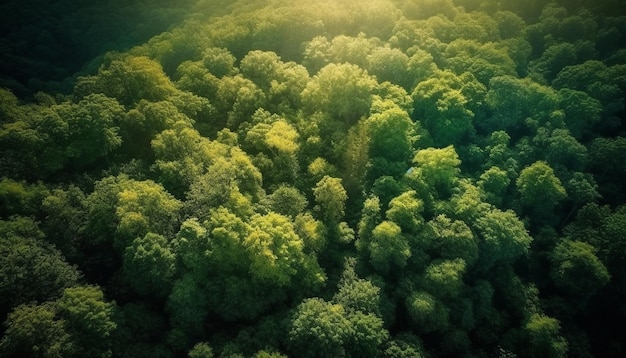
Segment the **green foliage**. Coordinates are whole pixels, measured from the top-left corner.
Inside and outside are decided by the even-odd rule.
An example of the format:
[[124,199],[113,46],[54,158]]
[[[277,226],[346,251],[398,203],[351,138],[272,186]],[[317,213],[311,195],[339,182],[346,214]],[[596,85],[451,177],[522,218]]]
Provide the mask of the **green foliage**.
[[481,251],[480,259],[484,260],[481,268],[486,270],[496,263],[501,263],[510,262],[527,253],[533,238],[528,233],[526,229],[515,213],[511,211],[500,211],[494,208],[476,221],[475,226],[481,239],[481,243],[480,247]]
[[179,215],[181,203],[165,190],[161,185],[149,180],[145,181],[136,181],[122,175],[118,177],[108,177],[96,183],[95,191],[86,199],[88,212],[85,232],[93,238],[96,243],[112,243],[115,248],[121,252],[137,237],[143,237],[149,232],[165,235],[173,234]]
[[250,231],[244,241],[251,263],[250,269],[252,276],[260,280],[271,282],[280,286],[289,285],[292,276],[297,273],[299,266],[303,264],[304,258],[302,254],[303,243],[295,232],[292,224],[286,217],[273,213],[263,216],[254,216],[250,223]]
[[474,263],[478,257],[478,244],[471,229],[462,221],[454,221],[444,215],[439,215],[427,223],[433,234],[432,242],[429,242],[428,249],[442,258],[448,260],[462,260],[462,262],[456,262],[456,265],[468,266]]
[[55,301],[40,304],[20,305],[11,312],[7,320],[7,330],[0,343],[0,352],[9,356],[42,357],[79,357],[83,356],[104,357],[111,357],[112,338],[117,325],[114,319],[115,304],[105,301],[101,290],[93,286],[77,286],[64,290],[62,295]]
[[213,358],[214,356],[212,348],[210,347],[208,343],[206,343],[202,342],[197,344],[189,351],[188,356],[190,358]]
[[145,56],[117,56],[112,58],[101,67],[97,76],[80,77],[74,89],[75,96],[82,98],[92,93],[102,93],[109,97],[115,98],[124,105],[129,106],[138,102],[142,99],[153,101],[163,100],[175,92],[175,87],[163,71],[161,64]]
[[7,328],[0,343],[0,352],[7,356],[38,357],[66,357],[71,356],[74,352],[74,348],[71,335],[64,329],[64,321],[55,319],[55,311],[53,305],[20,305],[8,317],[6,323]]
[[347,64],[329,64],[320,70],[307,85],[302,94],[303,107],[310,113],[319,111],[327,115],[333,120],[341,121],[346,125],[351,125],[364,116],[368,114],[372,99],[372,94],[376,81],[362,69],[355,65]]
[[[384,174],[395,174],[397,176],[407,170],[407,163],[413,154],[412,144],[414,140],[413,125],[407,113],[395,105],[385,100],[384,104],[375,104],[373,105],[386,106],[390,107],[379,113],[374,113],[365,122],[368,128],[369,140],[369,153],[370,161],[368,171],[368,176],[374,179],[379,177]],[[396,174],[394,170],[390,170],[395,166],[399,167]],[[381,167],[380,163],[386,163],[387,165]]]
[[142,238],[138,237],[125,249],[123,267],[130,286],[134,288],[138,293],[145,295],[153,294],[162,297],[169,292],[171,284],[175,271],[175,256],[169,246],[167,240],[163,236],[152,233],[148,233]]
[[7,178],[2,178],[0,181],[0,199],[3,203],[0,213],[1,217],[6,218],[12,215],[21,215],[25,216],[38,214],[39,206],[43,198],[49,195],[46,187],[41,183],[30,186],[25,181],[20,182]]
[[420,199],[416,197],[416,191],[409,190],[392,199],[389,203],[389,208],[386,213],[386,217],[393,222],[399,225],[401,229],[407,232],[417,232],[423,222],[421,215],[423,208],[423,203]]
[[551,167],[546,162],[538,161],[527,167],[522,170],[516,182],[516,186],[521,198],[522,204],[530,208],[538,214],[549,215],[558,201],[566,197],[566,193],[560,181],[555,175]]
[[81,276],[77,269],[66,262],[60,252],[46,242],[42,241],[43,235],[31,219],[16,217],[9,221],[0,221],[0,314],[3,318],[16,306],[33,302],[44,302],[58,298],[65,289],[77,285]]
[[300,214],[303,213],[308,204],[308,202],[306,198],[297,188],[285,185],[282,185],[270,194],[267,199],[269,209],[277,213],[294,218]]
[[449,310],[438,300],[430,294],[423,291],[412,293],[407,299],[406,304],[408,310],[409,316],[415,324],[418,332],[427,333],[446,329],[449,324]]
[[455,183],[460,172],[459,167],[461,163],[453,146],[449,146],[441,149],[430,148],[419,150],[413,159],[413,161],[418,167],[411,172],[411,176],[421,179],[427,184],[429,188],[443,197],[447,196]]
[[564,338],[559,335],[560,326],[558,320],[544,315],[537,314],[533,314],[529,319],[525,326],[525,330],[529,337],[530,349],[530,354],[534,356],[551,357],[567,357],[568,345]]
[[542,123],[548,120],[549,116],[558,109],[558,105],[560,100],[556,91],[550,87],[543,86],[529,79],[521,79],[510,76],[500,76],[491,78],[489,85],[489,90],[485,98],[486,104],[490,107],[493,112],[492,116],[481,122],[481,127],[488,131],[506,130],[510,133],[516,134],[525,129],[524,125],[527,118],[533,118]]
[[434,262],[426,268],[421,286],[428,292],[433,292],[436,296],[444,298],[456,298],[461,292],[463,285],[462,277],[466,268],[466,262],[462,259],[456,259],[439,262]]
[[[0,4],[3,52],[8,60],[1,64],[0,84],[16,91],[0,90],[0,317],[5,323],[0,340],[0,356],[101,357],[342,357],[625,356],[625,332],[607,329],[624,321],[626,226],[623,115],[626,84],[624,11],[613,1],[380,0],[202,1],[97,4],[33,1]],[[101,54],[97,42],[109,33],[119,40],[103,47],[120,51]],[[150,22],[127,32],[130,15]],[[67,70],[92,58],[77,74]],[[48,53],[64,65],[49,66]],[[168,30],[148,40],[147,36],[166,26]],[[38,24],[16,23],[29,17]]]
[[113,333],[118,326],[114,320],[115,304],[105,301],[103,292],[99,288],[92,286],[80,286],[66,289],[61,297],[57,302],[58,314],[66,320],[67,324],[67,329],[76,343],[75,347],[77,356],[87,356],[110,357]]
[[347,194],[339,178],[334,178],[326,175],[318,182],[313,190],[315,200],[318,204],[321,217],[325,222],[337,222],[345,215],[345,202],[347,198]]
[[420,82],[413,91],[412,95],[414,102],[414,111],[413,116],[423,122],[424,126],[429,132],[437,146],[443,146],[462,143],[473,135],[474,129],[472,121],[475,114],[469,107],[469,103],[475,103],[482,100],[474,97],[484,96],[485,89],[480,83],[471,83],[476,81],[473,75],[465,73],[458,76],[449,71],[439,71],[425,81]]
[[411,255],[410,248],[407,239],[402,235],[401,228],[396,224],[390,221],[383,221],[372,230],[372,237],[369,246],[370,257],[372,266],[380,273],[387,273],[391,267],[403,267],[407,264],[407,260]]
[[610,279],[609,273],[606,268],[596,256],[594,252],[593,246],[583,242],[576,241],[564,240],[555,247],[552,257],[552,264],[551,275],[557,286],[567,292],[568,294],[583,297],[591,297],[602,287],[607,284]]
[[343,343],[352,333],[353,328],[349,323],[345,316],[345,312],[343,306],[326,302],[318,298],[312,298],[304,301],[297,307],[288,337],[291,352],[302,357],[316,357],[341,356],[345,354]]

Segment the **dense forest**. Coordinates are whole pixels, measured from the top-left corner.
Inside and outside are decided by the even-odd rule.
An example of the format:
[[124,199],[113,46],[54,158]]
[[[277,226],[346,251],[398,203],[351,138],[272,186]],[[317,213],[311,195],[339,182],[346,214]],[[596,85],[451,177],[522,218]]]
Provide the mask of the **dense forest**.
[[626,25],[626,10],[619,0],[335,0],[30,1],[1,3],[0,96],[0,357],[163,357],[218,358],[343,357],[426,358],[447,357],[626,357],[626,317]]

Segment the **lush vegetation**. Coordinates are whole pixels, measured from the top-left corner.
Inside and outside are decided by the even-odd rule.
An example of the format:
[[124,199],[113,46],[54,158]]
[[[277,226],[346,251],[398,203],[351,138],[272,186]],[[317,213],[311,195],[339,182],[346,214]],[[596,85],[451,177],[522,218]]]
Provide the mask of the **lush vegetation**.
[[[2,64],[4,89],[0,89],[0,322],[0,356],[13,357],[567,357],[625,357],[626,331],[617,329],[626,319],[626,146],[624,98],[626,82],[626,14],[617,1],[375,0],[243,0],[236,2],[188,0],[168,7],[166,1],[87,4],[65,19],[64,33],[42,32],[52,21],[12,31],[2,43],[12,49]],[[66,1],[40,10],[42,14],[63,13]],[[142,19],[159,19],[151,27],[141,26]],[[96,30],[116,29],[109,38]],[[24,42],[34,48],[24,55]]]

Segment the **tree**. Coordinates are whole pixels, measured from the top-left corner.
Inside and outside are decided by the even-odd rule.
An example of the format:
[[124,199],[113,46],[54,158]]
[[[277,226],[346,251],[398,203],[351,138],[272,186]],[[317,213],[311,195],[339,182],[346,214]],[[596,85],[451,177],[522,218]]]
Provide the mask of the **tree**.
[[202,343],[197,343],[188,353],[188,357],[191,358],[213,358],[214,356],[213,351],[209,344],[205,342],[200,342]]
[[477,84],[473,75],[465,73],[459,76],[449,71],[438,71],[428,79],[419,83],[414,89],[411,95],[414,101],[414,107],[413,118],[420,120],[433,138],[436,146],[457,145],[474,135],[474,128],[472,123],[475,113],[470,109],[473,104],[481,100],[473,96],[485,96],[479,92],[485,92],[484,86]]
[[398,334],[394,339],[390,341],[387,348],[385,349],[383,357],[388,358],[421,358],[426,356],[422,347],[423,343],[419,339],[419,338],[413,335],[404,333],[406,334]]
[[353,258],[348,258],[345,262],[343,272],[339,283],[337,292],[333,297],[333,302],[340,304],[345,308],[348,313],[361,312],[365,314],[374,314],[380,316],[381,312],[381,290],[369,280],[359,278],[355,270],[357,260]]
[[411,255],[410,247],[406,238],[402,235],[401,228],[396,224],[390,221],[383,221],[372,230],[372,236],[369,245],[370,263],[380,274],[387,274],[391,268],[402,268],[407,264],[407,260]]
[[67,323],[66,327],[72,338],[75,343],[76,356],[109,357],[112,355],[111,349],[113,340],[113,334],[118,326],[115,320],[115,313],[116,307],[115,303],[105,301],[104,294],[98,287],[92,286],[78,286],[71,288],[67,288],[57,302],[58,312],[59,316],[64,318]]
[[626,163],[622,161],[619,153],[626,148],[626,138],[619,136],[614,138],[596,138],[589,147],[589,164],[590,168],[597,178],[602,196],[610,203],[618,205],[623,202],[623,186],[624,182],[621,178],[626,174]]
[[80,77],[74,89],[74,95],[80,99],[94,93],[102,93],[109,97],[115,98],[123,105],[130,106],[144,99],[155,101],[163,100],[175,93],[176,89],[164,72],[161,64],[144,56],[119,55],[109,57],[99,70],[98,75]]
[[294,355],[305,357],[315,357],[344,356],[349,357],[378,356],[383,343],[387,341],[389,334],[383,327],[383,320],[374,314],[363,312],[359,310],[353,311],[345,309],[343,305],[331,303],[317,297],[303,300],[295,310],[288,335],[288,343],[289,351]]
[[[124,108],[114,99],[99,93],[89,95],[76,102],[66,100],[59,104],[55,102],[45,105],[36,105],[20,106],[18,111],[12,111],[14,121],[6,121],[0,130],[0,148],[6,157],[3,164],[11,174],[18,178],[44,178],[65,168],[71,171],[81,170],[99,160],[105,158],[122,144],[118,126],[126,114]],[[16,148],[20,148],[20,154],[16,153]]]
[[302,214],[306,208],[308,204],[306,197],[296,188],[288,185],[281,185],[269,195],[266,200],[269,209],[283,215],[295,218],[300,214]]
[[438,194],[442,197],[449,195],[451,190],[455,183],[460,172],[459,167],[461,163],[453,146],[449,146],[441,149],[434,148],[430,148],[419,150],[413,159],[413,161],[417,166],[416,170],[411,174],[420,178],[431,188],[435,189]]
[[210,73],[219,78],[226,76],[231,76],[236,74],[237,70],[235,66],[236,58],[227,49],[212,47],[204,50],[202,54],[202,64]]
[[48,189],[41,182],[35,185],[29,185],[24,181],[19,182],[5,177],[0,179],[0,199],[4,203],[0,209],[0,217],[5,218],[16,215],[27,216],[38,214],[40,202],[49,194]]
[[521,36],[523,29],[527,26],[523,19],[517,14],[513,12],[509,11],[499,11],[494,14],[494,19],[497,23],[500,38],[505,39]]
[[470,39],[457,39],[453,41],[447,46],[445,56],[448,68],[460,76],[465,72],[471,73],[478,81],[484,85],[489,84],[490,79],[497,76],[512,75],[516,75],[516,65],[508,52],[506,47],[503,48],[491,42],[483,44],[479,43],[479,39],[474,36],[470,36]]
[[278,55],[274,52],[250,51],[241,61],[240,68],[243,75],[254,82],[258,87],[264,91],[272,105],[271,108],[280,111],[290,111],[300,106],[300,95],[309,81],[309,77],[308,73],[304,67],[293,62],[284,63]]
[[220,81],[215,99],[215,103],[218,113],[228,113],[226,124],[226,127],[234,131],[237,130],[240,124],[245,121],[258,109],[264,107],[267,98],[263,91],[252,81],[239,74],[232,77],[223,77]]
[[83,250],[88,258],[82,268],[88,277],[98,278],[99,282],[105,281],[118,271],[122,264],[122,260],[125,250],[138,237],[142,238],[150,232],[170,237],[176,232],[182,203],[176,199],[160,185],[150,180],[139,181],[131,179],[123,173],[116,177],[110,176],[96,182],[94,192],[89,195],[85,201],[86,212],[86,221],[81,231],[84,236],[84,244]]
[[372,159],[369,164],[368,175],[373,179],[377,178],[383,174],[389,175],[396,174],[390,171],[385,167],[380,167],[376,165],[378,158],[382,158],[392,166],[396,163],[399,168],[398,174],[406,172],[407,163],[413,154],[412,144],[414,140],[413,129],[413,125],[407,113],[398,107],[390,103],[389,108],[379,113],[374,113],[368,118],[367,123],[369,138],[369,155]]
[[361,32],[356,37],[343,35],[335,36],[331,41],[330,46],[328,49],[329,56],[328,57],[330,63],[348,63],[356,65],[362,68],[367,68],[368,60],[368,56],[377,45],[378,40],[375,38],[368,38]]
[[164,235],[172,235],[178,219],[181,203],[164,190],[162,186],[151,181],[135,182],[137,181],[122,181],[118,195],[118,200],[116,210],[116,217],[119,223],[116,230],[116,245],[119,249],[127,246],[134,238],[143,236],[149,232],[158,233]]
[[159,181],[169,191],[181,199],[188,189],[190,184],[206,171],[211,162],[208,154],[210,154],[210,147],[207,139],[202,137],[198,132],[187,123],[183,122],[176,122],[172,129],[167,129],[158,134],[151,142],[152,150],[154,151],[155,161],[152,167],[158,175]]
[[433,257],[440,257],[446,260],[455,260],[462,259],[464,265],[470,266],[478,259],[478,243],[474,235],[469,226],[462,221],[457,220],[453,220],[442,214],[437,216],[427,223],[433,234],[433,238],[429,240],[427,248],[433,255]]
[[589,136],[595,124],[600,121],[602,110],[602,103],[585,92],[575,90],[567,88],[563,88],[558,91],[561,98],[561,104],[565,113],[565,122],[572,135],[577,139],[585,138]]
[[348,323],[353,329],[345,344],[346,348],[347,357],[370,357],[379,356],[381,352],[381,348],[388,339],[389,335],[388,331],[383,327],[384,323],[382,319],[373,314],[359,311],[348,316]]
[[412,88],[415,80],[409,71],[409,57],[399,49],[387,47],[376,47],[367,57],[368,64],[367,68],[369,73],[376,76],[377,81],[381,83],[387,81],[398,85],[408,91]]
[[427,292],[421,291],[417,291],[408,296],[405,303],[409,314],[409,316],[415,325],[415,329],[423,333],[427,333],[445,330],[449,324],[449,309],[442,304],[439,300]]
[[305,300],[296,307],[288,336],[288,343],[290,352],[294,355],[305,357],[328,357],[333,356],[338,357],[345,354],[344,342],[352,333],[353,328],[349,323],[345,316],[345,311],[342,305],[327,302],[319,298],[313,298]]
[[466,269],[466,264],[463,259],[457,258],[452,260],[436,261],[432,262],[425,270],[423,277],[421,279],[421,286],[425,291],[430,292],[436,297],[447,300],[452,299],[456,299],[464,286],[463,279],[463,275]]
[[[321,270],[311,258],[307,258],[303,253],[303,241],[298,237],[290,220],[282,215],[273,213],[262,216],[258,215],[251,218],[249,232],[243,243],[251,261],[250,274],[256,279],[281,287],[292,287],[296,286],[313,287],[323,282],[323,276]],[[297,283],[293,281],[296,277],[303,281]]]
[[65,150],[65,155],[71,166],[78,167],[86,166],[103,157],[121,145],[121,139],[118,133],[120,123],[125,113],[123,108],[115,99],[107,97],[101,94],[90,94],[82,99],[77,105],[65,104],[59,105],[56,109],[57,113],[67,122],[67,138],[68,144]]
[[543,216],[550,216],[555,205],[562,199],[566,197],[566,193],[560,181],[555,175],[551,167],[546,163],[542,161],[538,161],[523,169],[516,181],[516,186],[520,196],[522,205],[530,209],[536,214],[536,218],[540,218]]
[[125,249],[124,256],[123,271],[130,286],[134,288],[141,295],[149,296],[153,294],[157,297],[162,298],[167,296],[170,291],[175,271],[175,256],[171,249],[167,240],[164,236],[149,232],[143,237],[138,237]]
[[489,83],[489,89],[484,101],[493,112],[492,116],[479,123],[482,129],[489,132],[500,130],[506,130],[512,138],[517,138],[525,129],[523,125],[527,118],[533,118],[541,123],[547,122],[553,112],[558,111],[559,101],[558,93],[550,87],[543,86],[527,78],[521,79],[510,76],[498,76],[491,79]]
[[53,358],[69,357],[74,355],[75,351],[74,343],[71,336],[66,330],[64,321],[56,317],[55,309],[53,304],[45,304],[43,305],[22,305],[17,307],[8,317],[5,324],[7,328],[2,339],[0,341],[0,353],[5,356],[36,357],[48,357]]
[[319,111],[328,115],[332,120],[341,121],[345,127],[349,127],[362,117],[368,114],[372,99],[372,92],[377,82],[358,66],[349,64],[329,64],[320,70],[307,85],[302,93],[303,106],[310,114]]
[[50,195],[43,199],[41,203],[41,208],[45,215],[45,219],[42,223],[42,230],[46,236],[46,240],[54,245],[64,256],[68,261],[74,263],[81,262],[83,258],[82,248],[85,244],[82,239],[81,230],[86,220],[87,212],[85,198],[85,194],[77,187],[72,185],[66,190],[58,189],[51,191]]
[[509,187],[511,181],[507,172],[496,166],[492,166],[483,173],[482,173],[478,182],[479,186],[485,194],[486,198],[486,201],[496,206],[500,206],[503,202],[506,195],[507,188]]
[[531,74],[540,79],[551,82],[563,68],[570,65],[574,65],[580,62],[577,52],[577,48],[574,44],[567,42],[562,42],[550,46],[542,53],[541,57],[531,62],[530,67]]
[[81,276],[77,269],[66,262],[60,252],[50,245],[42,241],[43,235],[35,223],[30,219],[17,217],[9,221],[0,221],[0,317],[4,318],[11,310],[21,304],[26,304],[32,302],[44,302],[54,300],[60,296],[64,289],[77,285]]
[[552,83],[553,86],[558,89],[567,88],[574,90],[585,92],[595,99],[600,101],[602,105],[602,127],[603,131],[607,131],[617,126],[616,118],[616,114],[625,107],[621,97],[621,90],[616,80],[620,76],[615,76],[603,62],[596,60],[590,60],[585,62],[565,67],[558,74]]
[[524,225],[513,211],[501,211],[496,209],[492,209],[483,216],[478,218],[476,223],[472,225],[478,233],[480,239],[479,246],[480,253],[478,265],[482,271],[488,270],[496,264],[507,264],[527,253],[533,238],[528,233]]
[[347,199],[347,194],[341,183],[343,181],[338,178],[334,178],[326,175],[317,183],[313,191],[321,217],[325,222],[332,223],[339,222],[344,215],[345,206],[345,202]]
[[595,294],[597,291],[609,282],[610,278],[608,271],[601,261],[595,255],[593,246],[583,242],[577,241],[566,240],[560,242],[554,249],[551,259],[552,263],[551,272],[551,276],[557,286],[561,289],[569,296],[578,297],[577,301],[584,301]]
[[[547,162],[555,168],[564,167],[572,171],[579,171],[585,169],[587,162],[587,151],[586,147],[577,141],[570,133],[568,129],[554,129],[547,140],[547,152],[545,157]],[[537,141],[542,144],[543,138]],[[540,136],[539,132],[536,138]]]
[[417,193],[413,190],[408,190],[392,199],[389,203],[389,208],[386,213],[386,217],[393,222],[400,226],[403,231],[409,233],[417,233],[424,221],[421,215],[424,207],[423,202],[417,197]]
[[169,334],[170,343],[174,348],[181,349],[189,345],[194,339],[202,336],[204,332],[203,324],[209,312],[208,298],[206,293],[200,285],[196,283],[191,274],[185,274],[176,281],[168,298],[166,308],[171,323],[172,329]]
[[558,320],[542,314],[534,313],[528,320],[524,328],[527,335],[529,336],[530,350],[529,354],[538,357],[566,357],[568,350],[568,343],[559,333],[561,327]]
[[[202,175],[193,182],[187,194],[187,201],[185,204],[185,211],[194,216],[204,219],[209,214],[210,209],[222,206],[226,207],[239,214],[246,216],[252,214],[251,206],[253,197],[255,200],[257,196],[248,195],[240,189],[240,184],[245,178],[245,174],[235,162],[222,157],[218,157],[213,164],[208,167],[206,174]],[[260,184],[261,175],[245,155],[245,160],[252,170],[252,174],[258,181],[259,188]],[[253,192],[253,194],[258,194],[258,192]]]

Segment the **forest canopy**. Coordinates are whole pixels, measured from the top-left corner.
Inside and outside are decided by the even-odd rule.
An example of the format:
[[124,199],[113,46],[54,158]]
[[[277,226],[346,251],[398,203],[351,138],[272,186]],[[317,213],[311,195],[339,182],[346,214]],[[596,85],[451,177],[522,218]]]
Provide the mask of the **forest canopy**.
[[626,333],[618,329],[626,318],[626,164],[623,159],[626,152],[626,11],[617,0],[592,1],[400,0],[289,0],[71,1],[47,2],[33,0],[0,4],[3,57],[0,68],[0,356],[13,357],[501,357],[625,357]]

